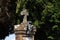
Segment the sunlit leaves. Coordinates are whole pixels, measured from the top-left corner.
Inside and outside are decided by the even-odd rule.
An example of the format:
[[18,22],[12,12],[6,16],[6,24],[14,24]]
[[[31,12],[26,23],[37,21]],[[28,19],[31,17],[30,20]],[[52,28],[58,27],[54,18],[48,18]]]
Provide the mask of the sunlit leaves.
[[38,2],[42,2],[44,0],[35,0]]
[[39,23],[38,24],[38,20],[35,20],[34,25],[38,27]]
[[18,9],[19,11],[21,1],[19,0],[17,1],[16,12],[17,13],[18,13]]
[[55,25],[51,28],[54,29],[58,27],[58,25]]
[[55,39],[51,36],[47,37],[50,39]]

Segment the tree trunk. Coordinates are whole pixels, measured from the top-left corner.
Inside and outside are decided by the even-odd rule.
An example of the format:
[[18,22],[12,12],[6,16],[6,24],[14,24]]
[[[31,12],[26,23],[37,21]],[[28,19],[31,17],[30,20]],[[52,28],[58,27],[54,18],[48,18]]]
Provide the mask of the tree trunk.
[[4,39],[5,37],[6,36],[10,34],[11,33],[13,33],[14,27],[13,26],[15,22],[14,23],[15,18],[15,14],[16,10],[15,12],[16,6],[16,2],[15,4],[16,0],[0,0],[0,39]]

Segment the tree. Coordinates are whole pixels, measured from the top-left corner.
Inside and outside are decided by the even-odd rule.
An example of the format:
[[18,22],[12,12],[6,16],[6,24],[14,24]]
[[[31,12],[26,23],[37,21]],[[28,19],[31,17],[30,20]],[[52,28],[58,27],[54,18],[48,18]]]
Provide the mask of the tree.
[[[28,20],[31,20],[35,26],[37,26],[38,29],[37,29],[36,35],[35,36],[36,37],[35,39],[37,40],[57,40],[57,39],[60,40],[60,38],[59,38],[60,36],[59,36],[59,33],[60,33],[59,31],[60,31],[59,29],[60,29],[60,27],[59,27],[60,25],[59,24],[60,24],[60,18],[59,18],[60,12],[59,12],[59,6],[58,5],[60,5],[59,3],[60,1],[59,0],[25,0],[24,2],[23,0],[18,0],[18,2],[17,2],[17,8],[18,10],[16,10],[16,12],[17,14],[20,14],[21,10],[23,9],[23,7],[26,8],[28,11],[29,12],[29,17],[28,17],[29,19]],[[19,15],[19,18],[21,15]],[[21,20],[18,18],[18,20]],[[37,37],[37,36],[39,36]],[[18,22],[19,22],[19,21]],[[20,21],[21,22],[21,21]]]
[[14,27],[13,27],[15,23],[15,15],[16,3],[15,4],[16,0],[0,0],[0,39],[4,39],[5,37],[6,36],[14,32],[11,30],[14,30]]
[[[60,25],[59,24],[60,24],[60,11],[59,11],[60,10],[60,1],[59,0],[18,0],[16,1],[17,5],[16,5],[16,11],[13,11],[16,12],[15,15],[13,14],[14,16],[12,16],[10,15],[13,20],[11,20],[12,23],[14,23],[14,22],[12,22],[13,21],[15,20],[15,22],[17,22],[18,25],[20,23],[22,22],[23,16],[20,15],[20,13],[22,11],[23,8],[27,9],[29,13],[28,20],[29,20],[33,22],[33,25],[35,25],[37,27],[37,32],[36,31],[35,40],[60,40],[59,36],[60,37],[59,33],[60,34]],[[11,5],[12,5],[12,2],[14,6],[11,7],[11,8],[14,8],[14,10],[15,10],[15,5],[14,5],[15,1],[13,1],[11,0]],[[10,12],[13,12],[11,11],[12,9],[9,9]],[[10,32],[13,31],[13,29]],[[10,6],[9,6],[10,7]],[[13,24],[14,25],[14,24]],[[12,28],[12,27],[11,27]],[[8,29],[9,29],[9,28]],[[2,32],[2,31],[1,31]],[[9,32],[9,31],[8,31]],[[8,33],[9,34],[9,33]]]

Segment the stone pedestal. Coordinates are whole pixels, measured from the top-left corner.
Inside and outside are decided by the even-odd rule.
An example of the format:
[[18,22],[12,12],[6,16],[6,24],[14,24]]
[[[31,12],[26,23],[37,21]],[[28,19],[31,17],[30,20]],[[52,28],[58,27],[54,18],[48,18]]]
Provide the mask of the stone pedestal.
[[[36,28],[34,26],[32,31],[24,30],[24,28],[23,27],[19,28],[18,26],[18,28],[13,31],[15,31],[16,39],[17,40],[34,40],[34,35],[36,31]],[[19,30],[18,31],[18,29],[19,29]]]

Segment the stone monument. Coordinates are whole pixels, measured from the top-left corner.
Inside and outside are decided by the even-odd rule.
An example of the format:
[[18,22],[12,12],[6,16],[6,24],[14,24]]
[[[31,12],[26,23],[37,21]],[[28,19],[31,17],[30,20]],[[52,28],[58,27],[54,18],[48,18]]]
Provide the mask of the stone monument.
[[21,24],[20,23],[18,27],[15,27],[16,26],[18,25],[15,25],[14,28],[15,26],[14,30],[16,36],[16,40],[34,40],[34,35],[36,31],[36,27],[34,27],[34,24],[33,26],[31,21],[27,21],[27,16],[29,15],[26,9],[24,9],[21,13],[21,15],[25,15],[24,16],[22,23]]

